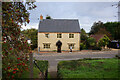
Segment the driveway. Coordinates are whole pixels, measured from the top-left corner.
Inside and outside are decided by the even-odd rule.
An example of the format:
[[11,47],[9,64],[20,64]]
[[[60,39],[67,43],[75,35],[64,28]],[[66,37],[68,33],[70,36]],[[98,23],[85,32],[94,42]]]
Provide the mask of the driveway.
[[76,60],[86,58],[111,58],[116,56],[114,55],[118,55],[118,54],[120,51],[120,50],[105,51],[93,51],[89,50],[85,51],[86,50],[82,51],[69,53],[34,53],[34,55],[35,59],[40,60],[48,60],[49,64],[49,66],[48,71],[51,76],[51,77],[56,78],[57,76],[57,65],[59,61],[72,60]]

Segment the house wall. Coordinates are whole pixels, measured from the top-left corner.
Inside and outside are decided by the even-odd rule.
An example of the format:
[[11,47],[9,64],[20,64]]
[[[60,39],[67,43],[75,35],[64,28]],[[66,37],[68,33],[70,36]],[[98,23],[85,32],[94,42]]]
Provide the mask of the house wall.
[[[74,47],[73,51],[80,50],[80,33],[72,33],[74,34],[74,38],[69,38],[69,33],[60,33],[62,34],[62,38],[57,38],[57,33],[49,33],[49,38],[45,37],[45,33],[38,33],[38,49],[40,46],[40,51],[52,51],[56,50],[57,52],[57,48],[56,43],[59,39],[62,43],[61,51],[62,50],[69,50],[69,48],[68,44],[70,43],[74,43],[75,44]],[[43,43],[50,43],[50,49],[44,49],[44,47]]]

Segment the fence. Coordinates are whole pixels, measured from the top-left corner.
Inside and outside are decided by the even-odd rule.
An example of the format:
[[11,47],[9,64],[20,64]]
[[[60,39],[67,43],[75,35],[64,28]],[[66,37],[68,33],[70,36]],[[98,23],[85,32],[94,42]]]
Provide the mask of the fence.
[[[33,66],[35,63],[35,66],[39,69],[40,73],[40,78],[45,78],[43,79],[47,80],[48,74],[48,69],[47,69],[44,71],[42,71],[40,67],[37,63],[36,61],[38,60],[33,60],[33,53],[30,53],[29,58],[30,56],[30,77],[32,80],[33,76]],[[42,64],[41,63],[41,65],[42,65]]]

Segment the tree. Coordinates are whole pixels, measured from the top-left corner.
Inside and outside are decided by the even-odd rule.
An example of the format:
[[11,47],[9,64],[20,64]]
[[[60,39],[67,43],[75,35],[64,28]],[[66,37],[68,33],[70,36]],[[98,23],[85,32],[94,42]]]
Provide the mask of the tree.
[[98,46],[103,47],[104,47],[109,44],[110,39],[106,36],[105,36],[98,41]]
[[81,32],[81,42],[85,42],[87,39],[88,38],[86,33],[84,29],[82,27]]
[[22,32],[25,36],[25,37],[30,39],[32,44],[32,48],[31,46],[32,50],[36,48],[37,48],[37,36],[38,30],[33,28],[31,29],[23,30]]
[[94,38],[90,37],[87,39],[87,46],[90,47],[94,47],[96,44],[96,40]]
[[[29,63],[28,60],[28,53],[32,53],[30,52],[30,48],[25,38],[21,34],[21,25],[25,24],[25,25],[30,22],[29,18],[29,14],[28,10],[34,9],[36,6],[35,7],[34,2],[25,2],[27,3],[19,2],[3,2],[2,5],[2,37],[3,35],[2,43],[3,41],[2,46],[2,65],[3,63],[2,69],[2,73],[3,77],[1,78],[9,78],[11,79],[15,77],[20,77],[22,74],[22,72],[28,70]],[[27,7],[24,6],[26,5]]]
[[110,33],[113,38],[113,39],[118,40],[120,40],[120,35],[119,37],[120,33],[120,30],[119,32],[120,28],[120,22],[108,22],[104,24],[105,27],[108,32],[110,32]]
[[[120,40],[120,35],[119,37],[120,33],[120,30],[119,32],[120,28],[120,22],[112,22],[102,23],[101,21],[97,23],[95,22],[91,28],[90,32],[88,33],[91,34],[97,34],[101,33],[99,34],[103,33],[107,35],[109,38],[110,36],[110,39]],[[103,31],[102,32],[102,30],[103,30]]]
[[84,29],[82,27],[81,32],[81,37],[80,35],[81,39],[80,50],[85,49],[86,49],[86,44],[88,37]]
[[97,22],[95,22],[91,28],[90,32],[88,33],[90,34],[94,34],[98,32],[100,28],[103,28],[104,27],[103,22],[99,21]]

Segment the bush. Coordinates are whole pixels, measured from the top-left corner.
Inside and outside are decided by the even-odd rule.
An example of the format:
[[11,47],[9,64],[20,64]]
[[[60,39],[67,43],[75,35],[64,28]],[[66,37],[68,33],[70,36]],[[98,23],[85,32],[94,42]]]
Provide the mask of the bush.
[[120,56],[119,55],[115,55],[116,58],[120,59]]
[[86,45],[82,43],[80,43],[80,50],[86,49]]
[[105,45],[108,45],[110,40],[106,35],[98,41],[98,46],[103,47],[105,47]]
[[92,50],[102,50],[102,48],[97,46],[95,46],[95,48],[94,46]]

